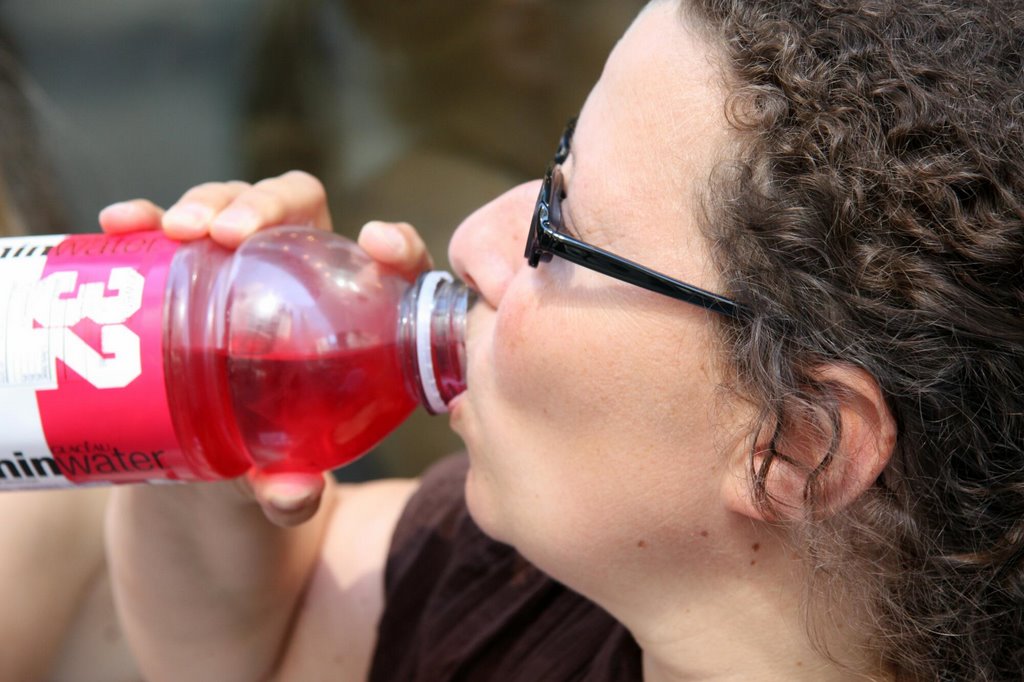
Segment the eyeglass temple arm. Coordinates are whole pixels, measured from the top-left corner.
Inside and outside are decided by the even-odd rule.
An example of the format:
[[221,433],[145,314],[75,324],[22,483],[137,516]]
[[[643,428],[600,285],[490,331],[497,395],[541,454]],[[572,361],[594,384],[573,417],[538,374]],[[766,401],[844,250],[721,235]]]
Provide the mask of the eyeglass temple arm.
[[741,305],[722,296],[664,275],[639,264],[580,241],[561,232],[545,230],[545,247],[566,260],[636,286],[681,300],[719,314],[737,318],[742,315],[743,310]]

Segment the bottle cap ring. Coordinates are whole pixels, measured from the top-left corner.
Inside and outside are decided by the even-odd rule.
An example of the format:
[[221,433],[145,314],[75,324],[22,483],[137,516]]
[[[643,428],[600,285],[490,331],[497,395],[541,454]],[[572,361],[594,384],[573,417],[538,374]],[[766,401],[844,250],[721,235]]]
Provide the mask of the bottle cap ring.
[[433,359],[431,339],[432,335],[431,322],[436,292],[441,284],[453,280],[452,275],[444,271],[431,271],[422,276],[420,291],[417,297],[416,326],[417,333],[416,344],[417,357],[422,386],[428,409],[433,415],[447,412],[447,406],[442,397],[437,383]]

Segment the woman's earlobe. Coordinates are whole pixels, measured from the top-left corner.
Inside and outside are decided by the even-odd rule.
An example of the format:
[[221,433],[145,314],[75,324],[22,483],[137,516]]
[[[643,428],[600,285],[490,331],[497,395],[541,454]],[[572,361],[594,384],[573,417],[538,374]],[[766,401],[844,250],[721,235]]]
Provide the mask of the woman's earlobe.
[[836,364],[822,366],[815,374],[815,380],[832,399],[835,409],[808,411],[802,418],[786,420],[784,425],[761,435],[747,452],[733,459],[723,480],[722,497],[725,504],[733,512],[756,519],[768,521],[828,517],[845,508],[873,486],[891,459],[895,447],[897,431],[896,424],[883,393],[875,378],[861,368]]

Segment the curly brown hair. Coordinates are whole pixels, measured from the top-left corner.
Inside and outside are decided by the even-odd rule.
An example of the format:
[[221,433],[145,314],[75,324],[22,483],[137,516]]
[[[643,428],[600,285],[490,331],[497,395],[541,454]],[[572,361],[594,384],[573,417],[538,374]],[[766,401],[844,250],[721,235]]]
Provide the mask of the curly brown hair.
[[[756,427],[771,436],[768,457],[753,470],[758,497],[767,508],[772,502],[764,486],[768,469],[782,457],[788,426],[813,420],[837,437],[839,387],[820,380],[820,366],[840,362],[870,372],[882,389],[899,431],[892,461],[875,485],[843,514],[814,522],[804,539],[813,569],[812,595],[844,585],[843,598],[859,607],[870,643],[901,680],[1024,680],[1024,9],[1014,0],[691,0],[684,9],[721,48],[729,94],[728,112],[740,140],[739,160],[719,170],[708,199],[708,229],[729,294],[749,307],[752,315],[741,323],[721,323],[739,391],[762,407]],[[811,509],[820,502],[813,475],[804,494]],[[824,451],[822,468],[835,455]]]

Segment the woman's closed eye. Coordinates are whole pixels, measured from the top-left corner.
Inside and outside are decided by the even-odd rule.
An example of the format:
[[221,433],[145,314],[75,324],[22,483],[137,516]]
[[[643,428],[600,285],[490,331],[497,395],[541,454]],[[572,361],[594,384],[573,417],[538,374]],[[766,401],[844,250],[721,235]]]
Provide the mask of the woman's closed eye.
[[560,181],[554,189],[553,193],[550,219],[552,227],[558,231],[576,239],[581,239],[579,232],[573,227],[578,223],[573,219],[572,204],[568,201],[569,195],[564,180],[564,176],[560,176]]

